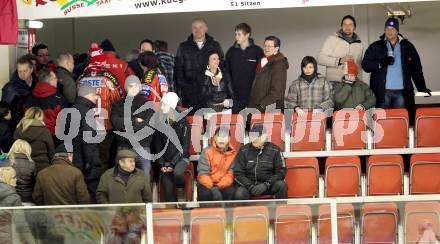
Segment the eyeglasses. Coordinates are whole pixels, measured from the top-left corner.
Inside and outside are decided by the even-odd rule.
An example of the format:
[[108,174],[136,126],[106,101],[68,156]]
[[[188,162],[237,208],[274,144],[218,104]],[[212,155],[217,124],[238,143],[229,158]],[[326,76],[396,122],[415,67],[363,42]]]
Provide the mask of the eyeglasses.
[[269,49],[275,48],[275,46],[264,45],[263,47]]

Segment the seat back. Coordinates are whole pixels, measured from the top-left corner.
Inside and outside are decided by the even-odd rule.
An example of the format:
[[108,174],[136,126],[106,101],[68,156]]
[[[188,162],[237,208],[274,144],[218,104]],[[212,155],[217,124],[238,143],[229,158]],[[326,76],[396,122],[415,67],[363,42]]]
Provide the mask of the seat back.
[[204,117],[195,115],[193,116],[188,116],[186,117],[191,127],[191,133],[190,146],[189,151],[190,155],[196,155],[201,153],[202,149],[202,143],[204,126],[203,123],[203,118]]
[[211,139],[213,136],[217,127],[221,126],[225,126],[229,128],[231,134],[230,143],[237,151],[244,142],[245,132],[245,122],[243,117],[239,114],[217,114],[210,117],[208,121],[207,130],[208,128],[209,143],[211,143]]
[[404,148],[408,147],[408,136],[409,122],[408,113],[406,109],[387,109],[383,110],[380,110],[374,113],[373,117],[374,121],[373,130],[373,148]]
[[285,180],[288,186],[288,198],[313,197],[318,197],[318,187],[319,167],[318,158],[286,158],[285,161],[287,170]]
[[440,147],[440,108],[419,108],[416,110],[415,123],[415,147]]
[[225,243],[226,214],[224,208],[207,208],[205,209],[201,208],[191,210],[190,224],[191,244],[221,244]]
[[276,212],[274,228],[275,236],[275,243],[311,243],[312,216],[311,210],[310,206],[304,205],[284,205],[276,207]]
[[[194,194],[194,185],[195,173],[194,164],[191,162],[189,162],[188,166],[184,173],[185,185],[184,187],[186,199],[187,202],[193,201]],[[164,190],[163,185],[160,177],[159,186],[159,198],[160,202],[165,202],[165,194]]]
[[418,243],[421,236],[420,228],[428,223],[432,224],[432,229],[438,237],[440,233],[440,202],[408,202],[405,207],[405,243],[411,243],[415,244]]
[[362,205],[361,214],[361,229],[362,243],[397,243],[398,214],[397,207],[395,203],[371,203]]
[[269,216],[268,209],[263,206],[250,206],[248,207],[238,207],[234,208],[233,213],[233,243],[238,244],[244,244],[242,243],[251,244],[268,244],[269,220]]
[[285,123],[284,114],[280,113],[266,113],[264,114],[258,114],[252,115],[251,120],[251,127],[256,124],[262,124],[266,129],[268,137],[268,141],[269,141],[280,147],[281,151],[285,151]]
[[154,243],[161,244],[181,244],[183,239],[182,238],[182,229],[184,225],[184,220],[182,210],[178,209],[169,210],[153,210],[153,223],[154,239]]
[[337,111],[333,114],[332,139],[332,150],[339,150],[362,149],[366,148],[367,136],[367,129],[365,119],[365,113],[352,109],[345,109]]
[[436,194],[440,193],[440,154],[412,154],[410,162],[410,194]]
[[325,149],[325,138],[326,122],[326,118],[325,114],[321,112],[314,115],[312,112],[307,112],[307,116],[303,118],[298,116],[297,113],[292,113],[290,138],[291,136],[291,151],[317,151]]
[[359,157],[355,156],[342,156],[340,157],[328,157],[326,161],[325,169],[325,195],[329,197],[357,196],[360,195],[360,182],[361,168],[360,161]]
[[[349,204],[337,204],[337,212],[338,220],[337,218],[338,238],[338,243],[341,244],[354,243],[353,230],[354,221],[355,217],[353,205]],[[320,244],[328,244],[332,243],[331,226],[331,214],[330,205],[321,205],[318,209],[318,239]]]
[[404,170],[403,159],[401,155],[373,155],[368,158],[367,167],[367,193],[369,196],[378,195],[401,195],[403,192],[403,178]]

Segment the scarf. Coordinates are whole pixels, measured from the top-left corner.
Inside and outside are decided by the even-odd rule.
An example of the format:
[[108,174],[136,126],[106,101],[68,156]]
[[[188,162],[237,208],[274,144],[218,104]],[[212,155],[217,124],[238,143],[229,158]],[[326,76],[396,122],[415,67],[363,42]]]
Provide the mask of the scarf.
[[275,55],[272,55],[268,57],[264,57],[259,61],[261,62],[258,62],[256,70],[257,74],[258,72],[259,74],[264,67],[265,66],[273,59]]
[[351,37],[342,31],[342,29],[340,29],[337,33],[340,38],[344,40],[350,44],[354,43],[355,42],[359,42],[358,37],[356,33],[353,33],[353,35]]
[[214,74],[210,71],[209,66],[208,66],[205,72],[205,75],[209,77],[210,77],[211,81],[213,86],[219,87],[220,82],[222,79],[223,78],[222,73],[220,68],[217,69],[217,74]]

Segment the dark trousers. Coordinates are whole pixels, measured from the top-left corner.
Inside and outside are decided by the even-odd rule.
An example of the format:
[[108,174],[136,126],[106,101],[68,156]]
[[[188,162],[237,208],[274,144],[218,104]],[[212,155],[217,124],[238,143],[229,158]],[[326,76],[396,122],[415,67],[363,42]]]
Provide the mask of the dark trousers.
[[[275,181],[270,187],[267,191],[262,194],[262,196],[267,195],[271,195],[275,196],[276,199],[287,199],[288,194],[287,193],[288,189],[287,184],[283,181]],[[249,191],[249,190],[242,186],[239,186],[236,191],[235,194],[235,200],[247,200],[251,199],[252,195]]]
[[162,190],[164,190],[165,196],[165,201],[168,202],[177,202],[177,197],[175,193],[175,188],[184,188],[185,184],[184,174],[188,166],[188,162],[183,161],[179,161],[175,166],[173,172],[169,173],[164,173],[160,171],[161,177],[161,184],[163,184]]
[[198,200],[199,201],[221,201],[225,200],[225,201],[229,200],[233,200],[235,191],[235,187],[232,185],[223,189],[214,188],[210,189],[206,188],[206,187],[199,183],[197,184]]
[[101,166],[101,174],[102,174],[108,169],[112,168],[115,164],[114,159],[115,161],[117,146],[116,148],[116,143],[114,143],[114,138],[115,136],[112,131],[107,131],[105,138],[99,145],[99,152],[102,165]]
[[386,90],[385,95],[384,101],[381,105],[380,103],[380,107],[384,109],[393,108],[405,108],[405,101],[404,97],[403,90]]

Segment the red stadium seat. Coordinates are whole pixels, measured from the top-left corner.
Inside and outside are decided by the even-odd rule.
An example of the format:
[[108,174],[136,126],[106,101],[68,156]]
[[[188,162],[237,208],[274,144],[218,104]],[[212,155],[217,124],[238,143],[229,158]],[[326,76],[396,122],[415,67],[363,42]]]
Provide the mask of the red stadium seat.
[[[194,166],[192,162],[190,162],[187,169],[184,174],[185,181],[185,185],[186,201],[189,202],[193,200],[194,187],[195,171]],[[165,202],[165,195],[161,182],[159,184],[159,196],[160,202]]]
[[284,205],[276,207],[276,212],[274,228],[275,236],[275,243],[279,244],[292,243],[311,243],[312,216],[312,214],[310,206],[304,205]]
[[374,120],[373,133],[373,144],[374,148],[404,148],[408,147],[408,136],[409,122],[408,113],[406,109],[386,109],[384,110],[376,110],[373,116]]
[[438,237],[440,233],[440,202],[408,202],[405,207],[405,224],[404,222],[405,230],[404,229],[405,237],[405,243],[418,243],[421,236],[420,227],[427,223],[431,224],[433,230]]
[[373,155],[368,158],[367,169],[367,191],[369,196],[378,195],[403,195],[403,180],[404,168],[403,159],[401,155]]
[[335,150],[365,149],[367,140],[367,129],[365,119],[365,112],[360,112],[356,110],[352,109],[345,109],[337,111],[333,114],[332,139],[332,149]]
[[190,155],[196,155],[201,153],[202,149],[203,129],[204,128],[203,123],[203,118],[204,117],[195,115],[193,116],[188,116],[186,117],[191,127],[191,140],[190,147],[189,151]]
[[263,206],[251,206],[247,207],[238,207],[234,208],[233,213],[233,238],[232,242],[238,244],[267,244],[269,239],[269,213],[267,208]]
[[190,229],[191,239],[190,243],[195,244],[223,244],[225,241],[226,217],[225,209],[221,208],[201,208],[191,210],[190,225]]
[[237,151],[244,142],[245,132],[245,122],[243,118],[240,114],[217,114],[210,117],[208,121],[208,135],[210,139],[213,136],[217,127],[221,126],[225,126],[230,129],[231,137],[230,143]]
[[326,117],[324,113],[320,112],[315,115],[314,116],[312,112],[308,112],[306,118],[298,117],[297,113],[292,113],[292,120],[290,138],[291,136],[291,151],[317,151],[325,149],[325,139],[326,121]]
[[361,211],[361,229],[362,243],[368,244],[369,243],[397,243],[398,215],[399,217],[397,207],[395,203],[369,203],[363,205]]
[[415,154],[411,156],[410,165],[410,194],[440,194],[440,154]]
[[268,140],[276,145],[280,147],[281,151],[285,151],[285,127],[284,114],[280,113],[266,113],[264,114],[258,114],[252,115],[251,120],[251,129],[254,124],[262,124],[266,129],[268,133]]
[[288,186],[288,198],[313,197],[317,197],[318,195],[319,162],[317,158],[286,158],[285,161],[287,170],[285,180]]
[[440,147],[440,108],[419,108],[416,110],[415,123],[415,147]]
[[182,229],[184,225],[184,220],[182,210],[177,209],[169,210],[153,210],[153,221],[154,239],[154,243],[159,244],[181,244],[183,240],[182,235]]
[[325,195],[328,197],[360,196],[360,182],[361,168],[360,161],[359,157],[355,156],[342,156],[340,157],[328,157],[326,161],[325,169]]
[[[338,238],[338,243],[343,244],[354,243],[354,239],[353,234],[354,234],[353,227],[355,218],[354,209],[353,205],[349,204],[337,204],[337,212],[338,220],[337,218]],[[331,214],[330,205],[321,205],[318,210],[318,239],[320,244],[328,244],[332,243],[331,226]]]

